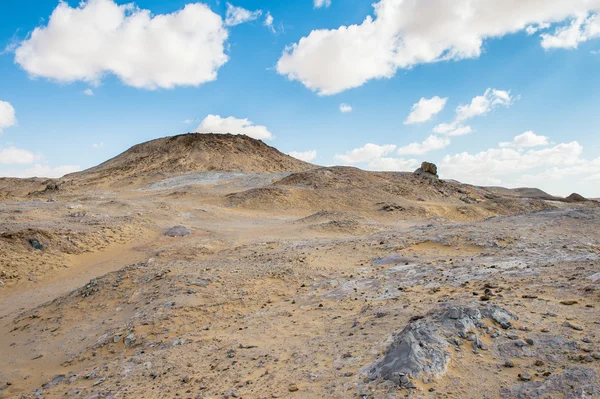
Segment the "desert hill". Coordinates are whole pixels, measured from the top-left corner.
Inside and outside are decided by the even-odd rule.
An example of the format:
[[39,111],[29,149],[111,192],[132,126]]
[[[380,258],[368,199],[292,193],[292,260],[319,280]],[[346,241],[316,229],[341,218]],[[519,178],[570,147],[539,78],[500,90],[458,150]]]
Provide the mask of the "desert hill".
[[316,166],[291,157],[260,141],[244,135],[218,134],[202,134],[190,133],[152,140],[136,145],[119,155],[93,168],[65,176],[66,179],[84,180],[89,183],[93,182],[121,180],[133,177],[159,175],[179,174],[209,171],[231,171],[251,173],[295,172],[308,170]]
[[334,210],[377,212],[381,214],[392,214],[399,218],[443,217],[454,220],[475,220],[497,215],[504,215],[545,209],[553,206],[544,200],[554,197],[543,198],[527,197],[506,189],[507,193],[503,191],[432,178],[408,172],[373,172],[351,167],[325,167],[294,173],[269,185],[229,194],[226,199],[230,206],[251,209],[267,210],[280,209],[296,209],[309,211]]

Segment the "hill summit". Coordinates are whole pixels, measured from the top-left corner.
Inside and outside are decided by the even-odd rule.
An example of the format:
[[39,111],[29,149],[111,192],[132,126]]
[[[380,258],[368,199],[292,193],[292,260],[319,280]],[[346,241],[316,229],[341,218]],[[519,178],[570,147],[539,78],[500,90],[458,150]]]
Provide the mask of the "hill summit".
[[297,159],[283,153],[259,140],[254,139],[244,135],[222,134],[207,134],[189,133],[148,141],[134,146],[117,156],[95,167],[66,176],[72,178],[84,178],[88,180],[118,179],[146,175],[212,171],[232,171],[254,173],[298,172],[313,169],[314,165]]

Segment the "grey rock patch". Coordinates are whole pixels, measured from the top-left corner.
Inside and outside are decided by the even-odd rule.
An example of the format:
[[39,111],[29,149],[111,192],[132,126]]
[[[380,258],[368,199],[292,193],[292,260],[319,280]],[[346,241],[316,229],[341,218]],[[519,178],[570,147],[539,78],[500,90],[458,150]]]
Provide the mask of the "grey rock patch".
[[600,397],[600,387],[598,384],[598,375],[596,371],[590,368],[582,367],[569,367],[561,374],[557,374],[550,377],[543,381],[530,381],[508,388],[503,389],[501,393],[502,397],[507,399],[512,398],[526,399],[535,398],[560,397],[566,399],[574,399]]
[[168,230],[165,234],[165,236],[173,237],[177,237],[189,235],[192,233],[188,229],[183,226],[177,225],[179,226],[175,226]]
[[382,378],[405,387],[407,383],[406,377],[414,378],[427,377],[440,377],[446,374],[451,355],[447,349],[456,337],[465,338],[471,336],[476,348],[488,350],[475,334],[482,325],[481,320],[485,318],[504,321],[517,317],[494,305],[480,306],[458,306],[431,313],[424,317],[413,320],[399,333],[394,334],[392,343],[386,351],[383,358],[366,367],[363,371],[372,379]]

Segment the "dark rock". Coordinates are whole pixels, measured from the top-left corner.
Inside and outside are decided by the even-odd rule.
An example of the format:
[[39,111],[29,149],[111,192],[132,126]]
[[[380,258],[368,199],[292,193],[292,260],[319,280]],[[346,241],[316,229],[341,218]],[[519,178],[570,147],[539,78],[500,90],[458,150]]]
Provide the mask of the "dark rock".
[[559,303],[563,305],[569,306],[573,305],[578,304],[578,301],[574,300],[564,300]]
[[38,239],[29,239],[28,241],[32,248],[36,250],[41,250],[44,248],[43,246]]
[[530,381],[532,377],[531,376],[531,375],[526,372],[519,374],[519,378],[523,381]]
[[575,325],[567,321],[566,320],[563,324],[564,327],[567,327],[577,331],[582,331],[585,329],[581,326]]
[[191,233],[188,229],[183,226],[177,225],[179,226],[175,226],[168,230],[165,234],[165,236],[173,237],[177,237],[184,236],[192,234]]
[[531,381],[502,390],[501,394],[503,398],[516,398],[527,399],[557,397],[568,399],[592,398],[600,396],[600,387],[598,384],[598,375],[596,371],[590,368],[584,367],[567,367],[562,374],[555,374],[543,381]]

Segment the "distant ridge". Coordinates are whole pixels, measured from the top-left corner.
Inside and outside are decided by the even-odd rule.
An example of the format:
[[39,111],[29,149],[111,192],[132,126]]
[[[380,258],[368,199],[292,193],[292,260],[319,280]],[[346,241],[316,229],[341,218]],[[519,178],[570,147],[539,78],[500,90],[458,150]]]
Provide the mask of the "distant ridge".
[[65,176],[65,178],[83,178],[87,180],[118,179],[147,175],[211,171],[231,171],[255,173],[298,172],[312,169],[316,166],[289,156],[262,142],[244,135],[220,134],[207,134],[189,133],[148,141],[134,146],[117,156],[95,167]]

